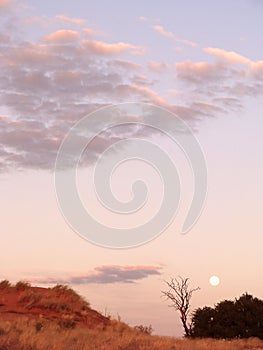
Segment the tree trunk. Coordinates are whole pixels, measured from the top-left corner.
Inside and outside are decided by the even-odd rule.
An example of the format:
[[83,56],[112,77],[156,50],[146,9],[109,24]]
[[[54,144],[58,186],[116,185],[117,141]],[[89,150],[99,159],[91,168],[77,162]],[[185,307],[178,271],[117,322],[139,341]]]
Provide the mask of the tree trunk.
[[190,332],[185,318],[181,317],[181,319],[185,333],[185,336],[188,337],[190,336]]

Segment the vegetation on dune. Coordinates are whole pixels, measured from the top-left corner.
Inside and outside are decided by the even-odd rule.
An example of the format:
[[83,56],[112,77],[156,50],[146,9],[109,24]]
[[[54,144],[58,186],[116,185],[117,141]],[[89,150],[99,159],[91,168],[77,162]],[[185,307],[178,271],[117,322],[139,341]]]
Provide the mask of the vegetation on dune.
[[[240,325],[248,325],[248,321],[256,318],[255,314],[262,306],[262,301],[246,294],[233,302],[224,301],[212,308],[197,309],[193,315],[191,333],[192,337],[177,339],[170,337],[163,337],[151,335],[153,330],[151,326],[140,326],[131,327],[121,321],[105,317],[90,308],[89,303],[72,289],[66,286],[60,285],[50,288],[31,287],[27,282],[19,282],[15,285],[11,285],[9,281],[1,281],[0,286],[0,350],[116,350],[249,350],[263,350],[263,341],[254,337],[254,332],[246,332],[246,339],[227,340],[223,339],[201,339],[193,338],[207,336],[214,337],[214,333],[205,334],[197,333],[204,331],[207,324],[215,319],[220,319],[222,328],[227,318],[234,315],[233,304],[239,316],[248,312],[248,318],[239,318]],[[188,284],[182,283],[181,287],[190,302],[193,290],[189,290]],[[226,323],[225,329],[232,331],[231,324]],[[191,303],[187,303],[187,314]],[[262,328],[261,320],[257,326]],[[222,330],[218,324],[218,330]]]
[[11,287],[11,283],[7,280],[4,280],[0,282],[0,290],[6,290],[6,289]]
[[[78,323],[90,328],[96,327],[99,325],[105,326],[110,320],[96,311],[90,308],[90,304],[82,297],[72,289],[67,286],[61,285],[57,285],[52,288],[31,287],[30,283],[21,281],[13,285],[8,281],[0,282],[0,317],[2,318],[8,315],[25,315],[33,317],[37,317],[41,316],[42,319],[55,320],[59,327],[67,329],[75,328]],[[37,329],[41,330],[41,325],[37,324]]]

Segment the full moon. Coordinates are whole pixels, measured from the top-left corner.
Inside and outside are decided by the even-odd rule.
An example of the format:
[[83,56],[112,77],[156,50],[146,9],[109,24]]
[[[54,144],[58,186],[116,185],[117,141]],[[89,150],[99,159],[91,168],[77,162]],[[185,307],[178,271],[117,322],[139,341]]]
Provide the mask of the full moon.
[[213,286],[218,286],[220,282],[220,281],[219,277],[214,275],[215,276],[211,276],[209,280],[209,283]]

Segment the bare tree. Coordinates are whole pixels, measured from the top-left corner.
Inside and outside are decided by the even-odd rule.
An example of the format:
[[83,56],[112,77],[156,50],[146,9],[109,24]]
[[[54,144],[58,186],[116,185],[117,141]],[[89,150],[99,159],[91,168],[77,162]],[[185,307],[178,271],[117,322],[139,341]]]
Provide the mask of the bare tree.
[[192,297],[192,293],[200,289],[199,287],[192,289],[190,289],[189,284],[189,278],[183,278],[179,276],[178,278],[173,278],[169,281],[164,281],[168,287],[168,291],[162,291],[163,296],[168,300],[172,302],[172,304],[168,306],[175,308],[176,311],[179,311],[182,324],[185,332],[185,336],[190,336],[191,327],[188,323],[188,317],[190,310],[190,301]]

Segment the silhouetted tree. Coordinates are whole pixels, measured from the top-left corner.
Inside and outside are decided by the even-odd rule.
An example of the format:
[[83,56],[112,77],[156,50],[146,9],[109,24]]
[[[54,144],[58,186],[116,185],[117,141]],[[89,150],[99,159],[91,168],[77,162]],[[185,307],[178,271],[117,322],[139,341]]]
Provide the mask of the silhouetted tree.
[[200,308],[194,311],[192,318],[191,337],[198,337],[227,338],[229,339],[238,338],[257,337],[263,339],[263,301],[246,293],[241,296],[240,298],[233,301],[229,300],[225,300],[215,305],[215,308],[208,307]]
[[173,278],[169,281],[164,281],[168,287],[168,291],[162,291],[162,293],[172,304],[168,306],[175,308],[175,310],[179,311],[182,324],[185,332],[185,336],[188,337],[191,333],[191,326],[188,322],[188,318],[190,310],[190,301],[192,297],[192,293],[200,289],[199,287],[192,289],[190,289],[189,284],[189,278],[183,278],[179,276],[178,278]]

